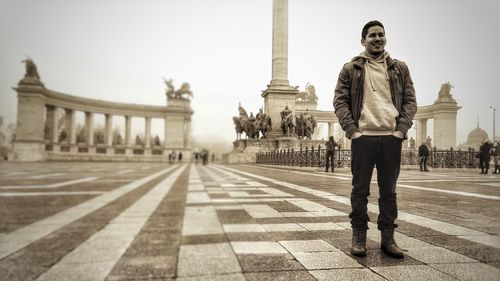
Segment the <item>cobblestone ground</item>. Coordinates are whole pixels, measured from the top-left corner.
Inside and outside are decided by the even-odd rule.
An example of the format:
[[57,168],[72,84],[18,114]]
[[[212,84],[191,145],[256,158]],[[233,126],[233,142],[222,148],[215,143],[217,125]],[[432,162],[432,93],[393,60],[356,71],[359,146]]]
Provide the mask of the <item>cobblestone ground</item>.
[[[217,165],[101,163],[10,163],[2,162],[0,168],[0,280],[260,280],[500,280],[500,175],[479,175],[476,170],[435,170],[427,174],[412,170],[402,171],[398,187],[399,216],[396,240],[405,251],[405,259],[393,259],[380,252],[380,235],[374,224],[370,223],[367,257],[361,258],[350,255],[351,232],[347,215],[350,209],[349,197],[351,176],[348,170],[326,173],[316,169],[275,167],[251,165],[229,166]],[[375,223],[378,212],[377,187],[373,181],[369,207],[371,221]]]

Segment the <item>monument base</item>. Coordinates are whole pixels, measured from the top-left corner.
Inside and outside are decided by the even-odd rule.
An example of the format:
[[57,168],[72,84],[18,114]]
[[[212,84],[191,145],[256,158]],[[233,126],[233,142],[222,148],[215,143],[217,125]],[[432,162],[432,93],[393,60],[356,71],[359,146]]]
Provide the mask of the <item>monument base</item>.
[[233,151],[227,154],[224,158],[228,164],[233,164],[256,163],[256,153],[271,152],[282,150],[292,150],[296,151],[314,148],[314,149],[325,148],[326,141],[322,140],[302,140],[292,137],[281,137],[273,139],[252,139],[238,140],[233,142]]
[[14,144],[14,153],[11,154],[9,160],[13,161],[28,162],[45,161],[46,159],[45,144],[42,142],[32,142],[16,141]]

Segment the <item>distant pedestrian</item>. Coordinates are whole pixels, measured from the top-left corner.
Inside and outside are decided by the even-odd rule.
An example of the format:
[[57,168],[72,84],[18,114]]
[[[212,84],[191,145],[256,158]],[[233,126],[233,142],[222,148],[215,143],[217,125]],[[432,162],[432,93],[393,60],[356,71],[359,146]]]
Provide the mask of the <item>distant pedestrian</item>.
[[493,146],[492,143],[488,140],[487,140],[480,146],[480,150],[479,163],[481,169],[481,173],[479,174],[488,174],[490,163],[491,158],[490,155]]
[[182,162],[183,155],[181,151],[180,151],[178,155],[178,161],[181,162]]
[[496,140],[495,145],[493,151],[494,161],[495,169],[493,173],[496,174],[500,174],[500,141],[498,140]]
[[329,167],[331,164],[331,168],[332,174],[334,171],[334,164],[335,152],[335,148],[337,145],[334,140],[333,136],[330,136],[328,141],[325,143],[326,147],[325,167],[325,172],[328,172]]
[[428,158],[430,154],[429,150],[426,144],[424,143],[422,143],[419,147],[420,166],[420,171],[423,172],[421,171],[429,172],[429,170],[427,168],[427,164]]
[[175,164],[177,156],[176,152],[174,151],[176,150],[172,151],[172,162]]

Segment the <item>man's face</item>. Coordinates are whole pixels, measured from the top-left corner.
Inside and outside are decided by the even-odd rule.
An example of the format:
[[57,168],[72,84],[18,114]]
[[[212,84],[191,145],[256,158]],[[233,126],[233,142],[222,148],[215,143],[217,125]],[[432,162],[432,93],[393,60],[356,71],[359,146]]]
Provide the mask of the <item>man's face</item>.
[[365,45],[365,50],[367,54],[374,57],[380,55],[384,50],[384,48],[386,44],[386,40],[385,33],[383,28],[379,26],[373,26],[368,29],[368,32],[365,38],[361,39],[361,42],[364,47]]

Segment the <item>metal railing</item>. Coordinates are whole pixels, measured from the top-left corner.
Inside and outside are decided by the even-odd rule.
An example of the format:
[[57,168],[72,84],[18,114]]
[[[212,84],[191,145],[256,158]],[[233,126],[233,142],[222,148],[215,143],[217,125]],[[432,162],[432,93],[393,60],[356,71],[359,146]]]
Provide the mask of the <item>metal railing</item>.
[[[326,149],[319,145],[316,147],[313,146],[298,150],[290,149],[284,149],[273,152],[264,152],[256,154],[256,164],[280,165],[291,166],[314,167],[325,167]],[[452,148],[443,150],[439,150],[435,147],[431,149],[428,161],[429,166],[435,168],[475,168],[479,165],[476,157],[476,153],[472,147],[463,151],[459,149],[457,150]],[[335,156],[334,163],[335,167],[350,167],[351,163],[351,150],[338,147],[335,151]],[[401,164],[404,165],[419,165],[420,160],[417,150],[403,150]]]

